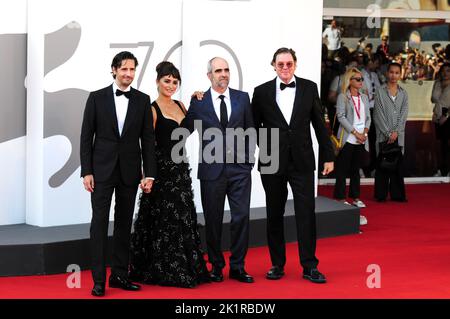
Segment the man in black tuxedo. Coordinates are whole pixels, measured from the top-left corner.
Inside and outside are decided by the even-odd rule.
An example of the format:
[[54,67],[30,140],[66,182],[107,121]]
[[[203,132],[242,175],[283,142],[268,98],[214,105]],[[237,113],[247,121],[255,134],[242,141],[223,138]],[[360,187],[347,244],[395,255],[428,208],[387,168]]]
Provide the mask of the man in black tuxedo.
[[[211,88],[206,91],[200,100],[193,96],[183,125],[193,132],[195,120],[201,123],[199,131],[202,153],[198,167],[198,177],[201,183],[201,198],[205,219],[207,248],[209,261],[212,265],[211,280],[215,282],[223,282],[223,275],[222,270],[225,264],[221,243],[225,199],[226,195],[229,201],[231,218],[230,229],[230,278],[247,283],[253,283],[254,279],[244,270],[244,263],[249,241],[249,222],[251,183],[251,172],[253,164],[256,137],[249,95],[245,92],[229,88],[230,70],[227,61],[217,56],[208,62],[207,75],[211,83]],[[241,129],[251,133],[247,135],[238,133]],[[243,142],[243,147],[239,147],[239,142],[235,138]]]
[[91,193],[92,217],[90,232],[92,260],[92,272],[94,283],[92,295],[102,297],[105,293],[106,271],[106,259],[108,234],[109,214],[113,192],[115,192],[115,207],[112,264],[108,286],[128,290],[140,290],[139,286],[132,283],[128,280],[130,234],[137,190],[139,183],[144,192],[150,192],[156,173],[156,162],[154,152],[154,136],[150,97],[130,86],[134,78],[138,62],[132,53],[126,51],[116,54],[111,65],[114,82],[107,87],[91,93],[87,100],[82,124],[80,145],[81,173],[85,189]]
[[303,270],[303,277],[315,283],[322,283],[326,282],[325,276],[317,270],[318,260],[315,255],[316,245],[316,234],[314,180],[315,161],[310,128],[310,123],[314,128],[325,163],[323,172],[324,176],[328,174],[334,169],[334,156],[332,146],[323,119],[321,105],[317,87],[314,82],[294,76],[297,60],[294,50],[286,48],[280,48],[274,54],[272,64],[277,74],[276,78],[255,88],[252,103],[255,125],[256,129],[267,129],[267,140],[271,142],[274,129],[278,134],[275,145],[278,145],[278,156],[274,156],[271,145],[265,141],[259,140],[260,153],[279,160],[278,169],[268,170],[268,166],[275,167],[274,163],[262,161],[260,156],[259,166],[262,182],[266,195],[267,223],[267,235],[272,267],[266,275],[266,279],[279,280],[284,274],[284,268],[286,261],[283,218],[288,194],[287,183],[291,185],[293,193],[295,214],[300,260]]

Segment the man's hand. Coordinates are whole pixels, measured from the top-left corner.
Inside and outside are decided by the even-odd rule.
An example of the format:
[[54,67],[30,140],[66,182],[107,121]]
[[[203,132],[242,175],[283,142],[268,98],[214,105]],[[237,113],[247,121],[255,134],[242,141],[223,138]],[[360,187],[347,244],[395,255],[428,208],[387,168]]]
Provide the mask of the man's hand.
[[85,190],[91,193],[94,191],[94,179],[93,175],[85,175],[83,179],[83,183]]
[[334,162],[325,162],[324,165],[324,170],[322,171],[322,175],[326,176],[327,175],[331,173],[334,169]]
[[145,178],[141,180],[141,182],[140,186],[144,193],[150,193],[152,188],[153,183],[153,179]]
[[395,142],[396,141],[398,137],[398,133],[394,131],[395,132],[392,132],[388,141],[388,144],[391,144]]
[[192,98],[196,97],[197,99],[197,100],[201,101],[203,99],[204,93],[203,91],[196,91],[192,94],[191,98]]

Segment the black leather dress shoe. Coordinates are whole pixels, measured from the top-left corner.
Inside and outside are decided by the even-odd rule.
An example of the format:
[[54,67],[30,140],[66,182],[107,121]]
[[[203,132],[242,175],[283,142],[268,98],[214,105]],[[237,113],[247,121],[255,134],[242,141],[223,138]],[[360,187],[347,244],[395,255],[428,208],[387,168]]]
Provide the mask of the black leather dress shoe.
[[314,269],[305,269],[303,272],[303,278],[309,280],[314,283],[326,283],[326,279],[324,275],[323,274],[319,272],[317,268],[312,268]]
[[272,267],[266,274],[266,279],[273,280],[278,280],[280,279],[285,275],[283,267],[277,266],[272,266]]
[[246,272],[244,269],[238,269],[236,270],[230,269],[229,276],[232,279],[238,280],[238,281],[246,283],[253,283],[254,281],[253,277],[247,273]]
[[222,282],[223,280],[223,275],[222,270],[221,268],[217,268],[213,267],[213,268],[209,275],[211,281],[214,282]]
[[105,285],[103,284],[94,284],[94,286],[91,292],[92,295],[96,297],[101,297],[105,295]]
[[109,281],[109,287],[114,288],[119,288],[125,290],[131,291],[135,291],[140,290],[141,287],[138,285],[133,283],[126,278],[125,278],[118,276],[110,276]]

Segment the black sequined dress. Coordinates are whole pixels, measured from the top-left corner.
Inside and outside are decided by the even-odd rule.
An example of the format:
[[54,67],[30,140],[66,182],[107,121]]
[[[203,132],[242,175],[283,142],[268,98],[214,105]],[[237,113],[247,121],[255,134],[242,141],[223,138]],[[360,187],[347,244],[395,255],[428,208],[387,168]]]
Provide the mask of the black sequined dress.
[[[134,225],[134,230],[131,236],[130,276],[131,280],[149,284],[156,284],[165,286],[194,287],[200,283],[209,281],[208,273],[201,248],[200,238],[198,230],[196,209],[194,205],[189,164],[185,161],[181,163],[174,163],[171,158],[171,149],[178,141],[171,140],[171,134],[173,130],[179,127],[178,123],[163,116],[157,104],[153,101],[152,106],[156,109],[157,117],[155,131],[157,167],[157,177],[154,182],[151,193],[141,193],[138,215]],[[179,107],[183,110],[178,101],[176,101]]]

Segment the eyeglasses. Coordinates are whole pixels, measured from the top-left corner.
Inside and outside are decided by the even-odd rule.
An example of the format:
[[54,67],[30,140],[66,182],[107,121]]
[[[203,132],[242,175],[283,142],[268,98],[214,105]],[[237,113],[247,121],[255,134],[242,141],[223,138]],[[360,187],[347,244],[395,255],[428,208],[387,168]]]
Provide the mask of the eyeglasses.
[[277,68],[279,69],[283,69],[285,67],[289,69],[293,67],[294,63],[295,62],[290,62],[282,63],[284,62],[280,62],[276,64]]
[[352,77],[351,80],[354,80],[358,82],[362,82],[365,80],[361,77]]

